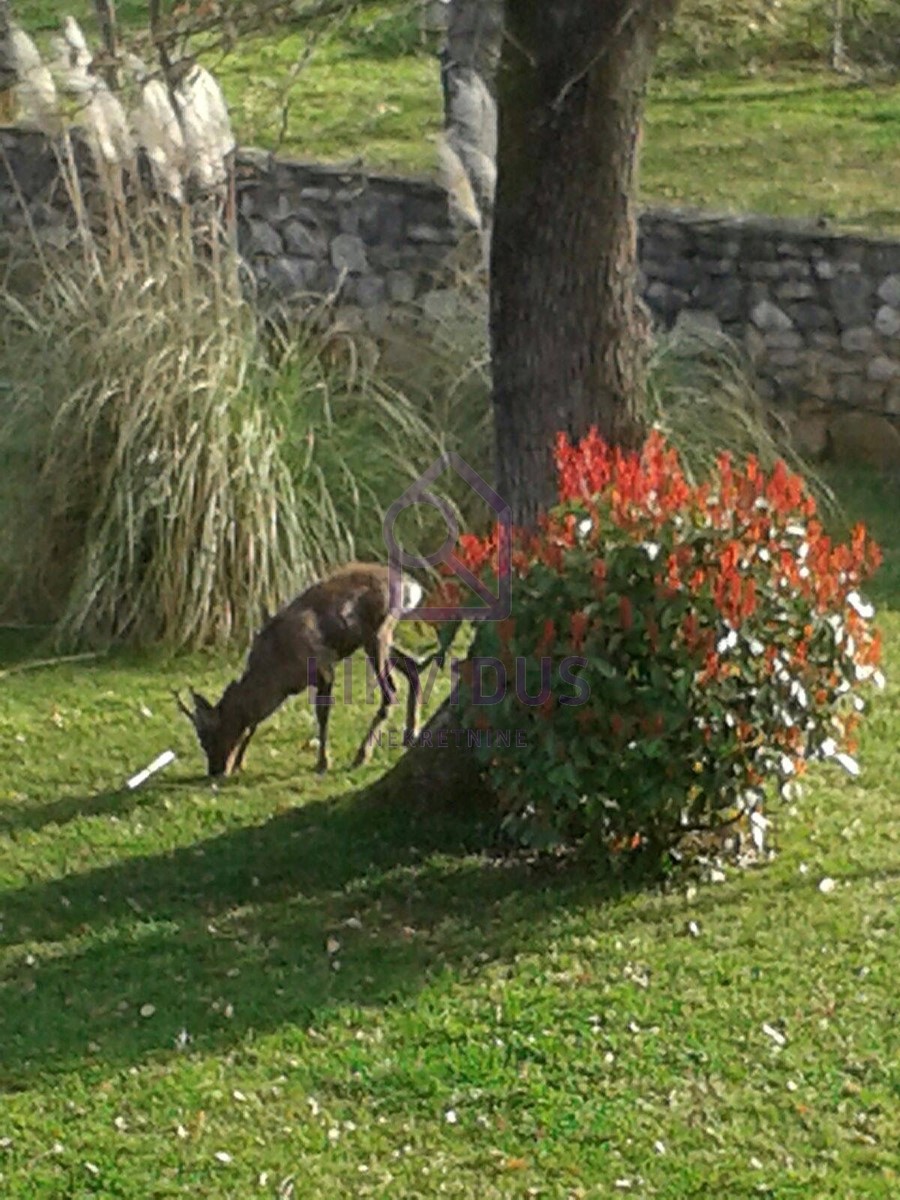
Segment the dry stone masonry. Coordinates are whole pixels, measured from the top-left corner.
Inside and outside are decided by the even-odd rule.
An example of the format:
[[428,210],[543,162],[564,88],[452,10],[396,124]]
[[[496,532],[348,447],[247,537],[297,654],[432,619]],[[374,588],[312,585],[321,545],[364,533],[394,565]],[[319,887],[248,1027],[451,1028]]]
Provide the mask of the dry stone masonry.
[[[723,331],[744,348],[772,405],[793,421],[799,441],[809,451],[886,466],[900,465],[900,241],[841,234],[811,224],[754,217],[714,216],[675,210],[645,211],[639,234],[643,294],[660,328],[678,324]],[[235,157],[235,199],[239,249],[259,282],[261,294],[292,302],[337,292],[344,312],[378,336],[411,307],[436,312],[449,299],[448,275],[459,259],[458,236],[443,187],[430,180],[373,175],[364,171],[288,161],[247,149]],[[65,239],[69,214],[52,147],[43,134],[0,128],[0,225],[7,235],[25,234],[22,198],[38,235],[58,244]]]
[[262,287],[282,300],[338,292],[341,304],[361,309],[368,327],[377,333],[383,328],[391,307],[416,301],[433,288],[442,274],[457,240],[444,191],[432,181],[372,175],[362,172],[281,160],[252,150],[238,155],[236,173],[239,247]]
[[834,233],[809,223],[751,217],[720,217],[677,211],[650,211],[643,214],[640,240],[643,292],[660,324],[693,324],[726,332],[745,348],[771,404],[791,414],[800,443],[811,453],[830,451],[837,457],[862,459],[875,465],[900,465],[900,242]]

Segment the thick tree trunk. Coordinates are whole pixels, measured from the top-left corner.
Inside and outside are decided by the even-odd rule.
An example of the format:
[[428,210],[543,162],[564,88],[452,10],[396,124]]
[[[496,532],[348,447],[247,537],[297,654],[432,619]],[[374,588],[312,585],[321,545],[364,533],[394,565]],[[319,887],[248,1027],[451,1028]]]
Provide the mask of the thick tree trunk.
[[[491,324],[499,492],[512,505],[514,522],[527,525],[553,497],[552,445],[559,429],[578,436],[595,422],[606,437],[622,445],[638,435],[637,406],[641,392],[648,325],[636,295],[636,245],[635,192],[638,142],[644,95],[662,19],[675,9],[676,0],[607,0],[506,0],[506,29],[500,69],[498,180],[491,268]],[[429,722],[432,743],[414,746],[376,788],[378,797],[421,795],[425,803],[491,804],[491,792],[479,775],[473,754],[452,744],[459,714],[446,703]],[[447,731],[447,748],[433,747],[439,732]]]
[[498,490],[512,508],[514,522],[527,525],[553,498],[552,444],[558,430],[579,437],[594,423],[606,439],[625,447],[636,442],[649,323],[636,292],[636,176],[643,101],[662,20],[675,8],[675,0],[611,0],[603,5],[582,0],[507,0],[505,36],[498,79],[499,113],[498,179],[491,260],[491,331]]
[[397,797],[413,802],[419,799],[430,809],[447,808],[474,812],[486,810],[495,803],[495,797],[482,777],[474,752],[466,747],[458,710],[446,700],[426,724],[418,744],[410,749],[389,772],[370,789],[372,801],[390,803]]

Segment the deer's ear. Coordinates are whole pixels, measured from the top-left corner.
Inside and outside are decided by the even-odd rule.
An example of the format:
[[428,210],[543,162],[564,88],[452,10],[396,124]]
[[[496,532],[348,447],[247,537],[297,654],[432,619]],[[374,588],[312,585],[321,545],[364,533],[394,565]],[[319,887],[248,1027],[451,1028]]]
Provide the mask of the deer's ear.
[[192,724],[196,726],[196,718],[195,714],[184,702],[178,692],[173,689],[172,694],[179,710]]
[[194,711],[193,720],[198,729],[202,726],[207,728],[215,721],[215,714],[214,707],[203,695],[196,692],[191,689],[191,695],[194,705]]

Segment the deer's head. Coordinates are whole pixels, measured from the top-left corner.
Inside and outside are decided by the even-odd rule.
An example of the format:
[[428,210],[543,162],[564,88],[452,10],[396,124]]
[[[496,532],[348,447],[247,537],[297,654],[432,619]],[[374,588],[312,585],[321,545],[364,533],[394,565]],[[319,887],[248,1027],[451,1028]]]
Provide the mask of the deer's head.
[[194,728],[203,751],[206,756],[209,777],[227,776],[239,770],[250,734],[228,702],[230,689],[226,690],[218,704],[213,705],[205,697],[191,689],[193,711],[182,701],[178,693],[173,692],[180,711],[189,719]]

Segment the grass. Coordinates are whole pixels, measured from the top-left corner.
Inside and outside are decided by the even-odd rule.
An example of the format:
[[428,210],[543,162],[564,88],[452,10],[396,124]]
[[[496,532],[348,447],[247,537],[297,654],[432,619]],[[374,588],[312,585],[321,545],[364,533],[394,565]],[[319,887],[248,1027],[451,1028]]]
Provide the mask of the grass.
[[[733,3],[725,20],[715,5],[715,23],[703,0],[693,0],[683,8],[679,35],[665,43],[649,100],[642,180],[644,202],[828,219],[847,229],[900,234],[900,171],[895,150],[900,93],[896,75],[840,76],[826,69],[822,40],[828,27],[818,14],[815,41],[810,43],[804,3],[784,4],[776,20],[769,5]],[[307,159],[341,162],[361,158],[369,167],[404,172],[434,172],[441,118],[438,64],[409,21],[390,6],[377,4],[323,35],[300,72],[294,71],[308,44],[304,33],[281,28],[275,36],[245,37],[234,54],[207,59],[225,90],[239,139]],[[32,30],[50,30],[63,12],[86,15],[89,4],[61,5],[55,0],[27,0],[16,7],[21,20]],[[142,6],[119,5],[121,21],[141,28]],[[703,42],[704,52],[694,64],[690,48]],[[710,42],[710,28],[721,41],[718,53]],[[754,16],[761,30],[747,40]]]
[[[858,782],[826,769],[814,771],[806,797],[779,821],[775,863],[718,884],[629,893],[579,871],[483,855],[471,817],[442,811],[439,795],[376,807],[363,790],[397,754],[384,747],[370,767],[350,775],[345,769],[366,716],[357,674],[357,703],[334,712],[335,773],[313,776],[313,713],[305,700],[285,707],[257,737],[240,779],[214,790],[200,779],[201,761],[190,727],[176,713],[167,688],[188,683],[215,692],[240,657],[123,656],[0,675],[0,944],[0,1191],[14,1197],[254,1196],[661,1197],[771,1195],[876,1200],[897,1195],[900,1129],[897,769],[900,740],[900,546],[893,517],[900,496],[895,480],[838,479],[850,516],[867,519],[888,553],[874,592],[886,638],[888,686],[865,728]],[[20,666],[41,652],[31,633],[5,630],[0,637],[0,671]],[[179,761],[136,793],[123,789],[123,779],[170,745]],[[784,1034],[783,1048],[762,1030],[765,1023]],[[827,875],[838,883],[828,896],[816,886]]]

